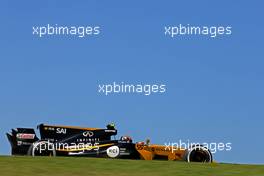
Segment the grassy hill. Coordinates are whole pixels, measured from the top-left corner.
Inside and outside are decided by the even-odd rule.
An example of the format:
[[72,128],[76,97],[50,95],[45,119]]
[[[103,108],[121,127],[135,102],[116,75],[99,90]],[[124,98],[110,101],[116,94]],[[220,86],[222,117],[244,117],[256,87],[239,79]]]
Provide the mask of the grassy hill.
[[2,156],[0,159],[0,175],[3,176],[65,176],[83,176],[87,175],[92,176],[155,176],[161,175],[162,176],[170,175],[181,176],[264,176],[264,165],[249,165],[227,164],[220,164],[212,163],[214,164],[191,163],[167,161],[154,161],[132,160],[105,159],[95,158],[88,158],[58,157],[16,157]]

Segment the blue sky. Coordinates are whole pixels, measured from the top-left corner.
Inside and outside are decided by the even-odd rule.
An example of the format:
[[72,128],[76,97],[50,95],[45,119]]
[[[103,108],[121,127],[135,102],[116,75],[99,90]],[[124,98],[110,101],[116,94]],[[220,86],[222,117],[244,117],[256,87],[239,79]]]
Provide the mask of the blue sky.
[[[48,0],[44,2],[3,0],[0,4],[0,18],[1,22],[0,35],[0,85],[0,154],[9,154],[10,147],[4,134],[12,128],[17,127],[35,127],[40,123],[104,127],[108,122],[115,121],[119,130],[119,135],[130,134],[136,142],[151,138],[152,143],[163,143],[168,141],[189,140],[204,142],[232,142],[232,150],[228,152],[219,152],[215,154],[215,160],[222,162],[251,163],[264,163],[263,154],[264,93],[263,48],[263,1],[253,1],[233,2],[225,0],[214,3],[210,1],[163,1],[151,2],[133,1],[129,2],[119,1],[93,1],[71,2]],[[49,24],[72,25],[98,25],[102,28],[99,36],[90,38],[62,37],[53,37],[39,38],[32,35],[32,26],[39,26]],[[232,26],[232,36],[215,38],[188,36],[173,40],[164,36],[164,26],[178,24],[205,25],[209,26],[226,25]],[[119,82],[152,84],[158,83],[167,84],[167,93],[148,96],[133,94],[121,94],[105,96],[97,92],[98,84],[110,83],[114,81]]]

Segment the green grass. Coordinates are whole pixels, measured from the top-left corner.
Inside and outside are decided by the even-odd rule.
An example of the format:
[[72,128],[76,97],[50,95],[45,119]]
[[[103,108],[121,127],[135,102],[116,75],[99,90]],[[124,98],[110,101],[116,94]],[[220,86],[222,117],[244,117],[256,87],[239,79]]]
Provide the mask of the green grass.
[[180,176],[264,176],[264,165],[250,165],[228,164],[219,164],[215,163],[211,164],[191,163],[168,161],[155,161],[133,160],[104,159],[96,158],[87,158],[65,157],[14,157],[2,156],[0,159],[0,175],[3,176],[53,176],[108,176],[114,175],[115,176],[159,176],[157,175],[165,176],[169,175]]

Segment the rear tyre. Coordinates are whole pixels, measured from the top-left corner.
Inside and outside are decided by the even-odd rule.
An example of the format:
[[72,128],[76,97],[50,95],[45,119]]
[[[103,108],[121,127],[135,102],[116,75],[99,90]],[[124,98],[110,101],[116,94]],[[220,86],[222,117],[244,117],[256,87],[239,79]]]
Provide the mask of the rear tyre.
[[36,141],[38,142],[33,143],[30,147],[28,151],[28,155],[33,156],[33,157],[36,156],[56,156],[56,151],[53,143],[51,143],[48,141]]

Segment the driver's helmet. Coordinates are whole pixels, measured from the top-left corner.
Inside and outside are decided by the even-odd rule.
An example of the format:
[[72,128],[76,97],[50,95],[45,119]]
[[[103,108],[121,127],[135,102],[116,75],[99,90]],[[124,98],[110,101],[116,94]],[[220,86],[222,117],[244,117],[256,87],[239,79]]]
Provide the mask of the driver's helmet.
[[129,136],[121,136],[120,140],[122,141],[126,141],[127,142],[132,143],[132,138]]

